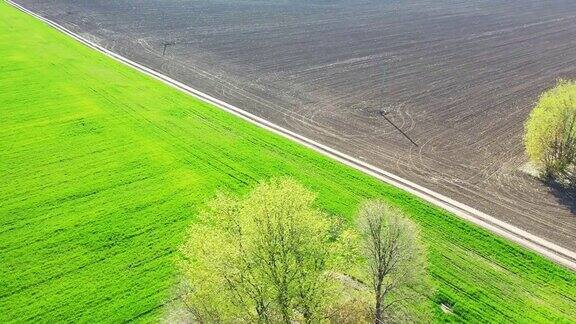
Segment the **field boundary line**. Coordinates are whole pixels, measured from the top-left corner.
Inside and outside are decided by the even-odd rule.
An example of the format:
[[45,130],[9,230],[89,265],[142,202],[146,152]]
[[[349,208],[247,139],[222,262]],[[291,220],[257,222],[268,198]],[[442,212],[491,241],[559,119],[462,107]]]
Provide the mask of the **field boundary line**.
[[430,203],[448,211],[463,219],[473,223],[502,237],[506,238],[572,270],[576,270],[576,253],[482,212],[389,172],[379,168],[284,128],[232,105],[204,93],[171,78],[161,73],[133,61],[121,55],[111,51],[60,25],[10,0],[4,0],[9,4],[21,11],[32,16],[85,45],[162,82],[172,87],[215,106],[260,127],[289,139],[314,150],[319,153],[356,169],[375,178],[408,192]]

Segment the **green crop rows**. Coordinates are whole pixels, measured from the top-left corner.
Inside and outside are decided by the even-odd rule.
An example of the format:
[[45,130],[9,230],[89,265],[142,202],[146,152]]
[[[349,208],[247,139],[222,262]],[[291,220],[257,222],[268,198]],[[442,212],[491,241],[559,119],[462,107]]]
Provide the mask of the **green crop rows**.
[[[89,49],[0,1],[0,321],[71,321],[116,322],[134,319],[148,321],[163,317],[165,303],[172,298],[177,275],[174,260],[185,230],[203,204],[220,189],[244,193],[257,181],[280,175],[290,175],[318,193],[318,206],[333,214],[350,219],[361,199],[380,197],[404,209],[420,226],[429,252],[431,278],[438,290],[430,304],[438,321],[457,320],[513,322],[576,321],[576,274],[465,222],[408,194],[241,120],[162,84]],[[442,302],[452,306],[453,314],[445,315],[437,305]]]

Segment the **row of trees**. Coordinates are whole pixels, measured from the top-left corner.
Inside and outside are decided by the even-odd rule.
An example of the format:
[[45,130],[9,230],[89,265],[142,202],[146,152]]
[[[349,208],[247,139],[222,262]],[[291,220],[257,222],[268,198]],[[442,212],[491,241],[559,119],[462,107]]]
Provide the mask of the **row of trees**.
[[541,96],[536,106],[531,113],[526,124],[525,144],[527,153],[533,162],[542,169],[545,176],[557,179],[569,185],[576,185],[576,82],[561,80],[554,89],[546,92]]
[[183,296],[185,304],[195,321],[205,323],[234,322],[282,323],[303,322],[307,323],[328,322],[368,322],[381,323],[387,320],[403,320],[414,314],[413,307],[429,290],[426,281],[426,265],[424,249],[420,243],[417,228],[396,209],[377,201],[366,202],[360,209],[357,226],[351,229],[336,217],[330,217],[314,207],[315,195],[294,181],[283,179],[260,184],[244,199],[223,195],[217,196],[190,229],[189,236],[182,249],[183,259],[180,264],[189,288]]

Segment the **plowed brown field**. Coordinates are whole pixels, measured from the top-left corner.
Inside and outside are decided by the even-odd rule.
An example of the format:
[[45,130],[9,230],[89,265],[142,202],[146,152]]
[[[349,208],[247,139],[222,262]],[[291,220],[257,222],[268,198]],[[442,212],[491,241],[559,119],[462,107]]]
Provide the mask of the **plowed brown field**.
[[[523,123],[540,92],[552,86],[558,78],[576,78],[576,0],[409,0],[405,1],[347,0],[288,0],[92,1],[58,0],[54,1],[18,0],[26,7],[94,40],[119,53],[255,114],[437,191],[570,249],[576,250],[576,194],[545,185],[520,170],[526,162],[522,144]],[[386,106],[387,116],[418,145],[413,144],[378,113]]]

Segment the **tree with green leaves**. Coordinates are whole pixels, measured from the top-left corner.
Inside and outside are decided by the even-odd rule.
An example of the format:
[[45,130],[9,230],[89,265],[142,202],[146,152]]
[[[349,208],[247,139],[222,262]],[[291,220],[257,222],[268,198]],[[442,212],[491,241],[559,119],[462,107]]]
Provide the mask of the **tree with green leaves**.
[[182,249],[183,260],[181,264],[185,279],[190,288],[183,300],[197,322],[255,322],[264,323],[319,322],[327,317],[326,313],[338,295],[334,288],[333,278],[328,271],[331,247],[330,223],[325,215],[313,207],[315,195],[293,181],[285,179],[261,183],[244,199],[219,194],[190,228],[188,239]]
[[531,113],[525,125],[525,143],[526,151],[532,162],[541,167],[547,177],[554,177],[558,179],[570,181],[574,184],[574,173],[576,166],[576,82],[560,80],[554,88],[542,94],[536,106]]

